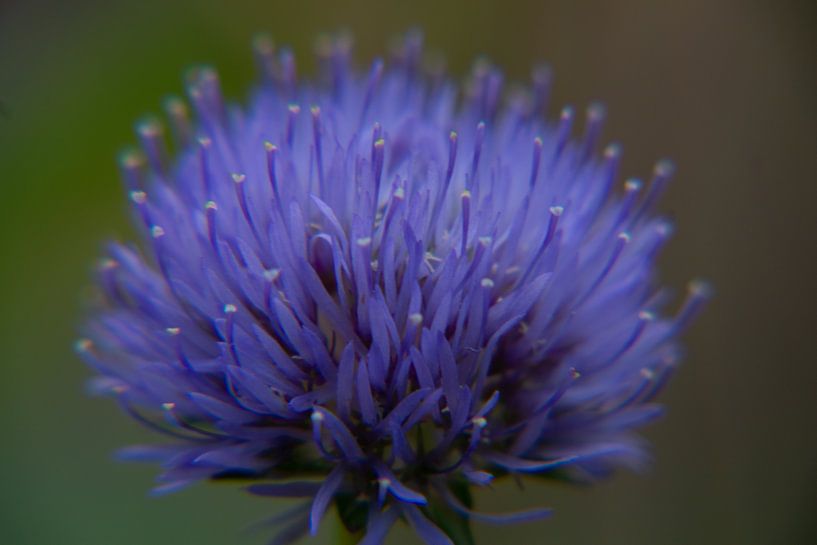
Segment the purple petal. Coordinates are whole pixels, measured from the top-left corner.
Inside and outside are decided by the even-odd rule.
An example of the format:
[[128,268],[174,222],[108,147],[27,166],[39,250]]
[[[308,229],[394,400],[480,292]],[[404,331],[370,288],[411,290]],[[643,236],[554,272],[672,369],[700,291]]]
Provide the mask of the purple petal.
[[346,469],[342,466],[338,465],[329,473],[320,487],[315,496],[310,513],[309,524],[310,534],[315,535],[321,520],[335,493],[339,488],[343,480]]
[[421,538],[429,545],[454,545],[454,543],[447,537],[445,533],[425,517],[417,507],[411,504],[400,504],[400,508],[408,520],[409,523]]
[[440,488],[446,501],[454,510],[471,519],[492,524],[501,525],[508,525],[534,521],[549,517],[552,513],[552,510],[547,508],[541,508],[515,512],[504,514],[493,514],[476,512],[469,509],[460,502],[451,492],[444,488]]

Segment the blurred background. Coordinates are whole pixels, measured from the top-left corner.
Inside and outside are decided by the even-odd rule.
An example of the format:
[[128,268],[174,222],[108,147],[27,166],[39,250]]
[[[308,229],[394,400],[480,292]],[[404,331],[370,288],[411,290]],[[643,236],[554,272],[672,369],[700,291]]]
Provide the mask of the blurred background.
[[[567,102],[583,109],[591,100],[602,99],[610,112],[605,138],[625,143],[624,175],[648,177],[654,160],[669,156],[679,165],[678,173],[662,208],[678,220],[678,233],[661,261],[663,279],[680,290],[692,276],[712,279],[718,295],[688,335],[689,357],[662,399],[670,407],[666,419],[646,431],[655,448],[656,465],[647,476],[623,474],[598,487],[577,489],[531,484],[523,495],[507,485],[477,498],[486,510],[544,502],[556,508],[553,520],[508,528],[477,527],[478,543],[623,544],[817,544],[817,32],[816,2],[725,0],[587,2],[359,1],[343,7],[336,1],[132,1],[1,0],[0,5],[0,431],[0,544],[195,544],[257,543],[264,537],[239,533],[246,524],[283,507],[224,485],[203,485],[159,500],[147,497],[155,468],[113,462],[111,452],[118,447],[148,438],[109,401],[87,398],[82,386],[89,373],[72,352],[93,262],[108,237],[132,237],[115,160],[116,152],[133,141],[132,126],[137,117],[159,110],[167,93],[182,93],[182,71],[197,61],[217,66],[229,97],[243,99],[253,78],[250,36],[261,30],[295,49],[302,74],[311,72],[314,39],[320,31],[352,30],[361,64],[384,52],[393,36],[414,26],[425,30],[427,47],[444,54],[454,75],[464,76],[475,56],[484,53],[504,68],[510,80],[525,80],[535,61],[550,61],[556,74],[552,113]],[[396,532],[388,543],[416,543],[408,531]],[[326,528],[316,543],[329,543],[331,528]]]

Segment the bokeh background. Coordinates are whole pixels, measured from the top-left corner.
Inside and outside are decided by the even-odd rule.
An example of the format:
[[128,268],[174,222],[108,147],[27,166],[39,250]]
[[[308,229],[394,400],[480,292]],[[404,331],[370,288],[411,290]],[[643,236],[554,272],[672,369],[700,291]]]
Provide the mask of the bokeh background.
[[[154,468],[115,463],[110,454],[116,447],[146,439],[145,433],[121,415],[110,401],[86,398],[82,386],[89,373],[71,352],[88,289],[91,265],[108,237],[131,237],[115,160],[116,151],[134,141],[131,129],[136,118],[159,110],[165,94],[182,92],[181,72],[194,62],[208,62],[219,68],[228,96],[242,100],[252,79],[251,36],[261,30],[295,49],[303,72],[311,72],[314,37],[319,31],[352,30],[360,63],[385,51],[391,37],[414,26],[425,30],[427,46],[446,55],[452,72],[463,77],[475,55],[485,54],[505,68],[510,80],[524,80],[535,61],[548,60],[557,74],[552,111],[569,102],[580,108],[600,98],[610,111],[605,137],[625,143],[624,174],[648,177],[653,161],[669,155],[679,164],[678,175],[662,206],[680,222],[678,232],[661,263],[665,280],[681,290],[688,279],[699,275],[713,280],[718,296],[689,334],[687,362],[663,397],[669,416],[645,432],[655,445],[656,465],[648,476],[623,475],[590,490],[531,484],[523,495],[507,485],[478,499],[487,510],[543,502],[557,508],[554,520],[504,529],[477,526],[478,543],[609,544],[766,544],[817,543],[817,95],[817,5],[814,1],[638,0],[588,2],[360,1],[344,5],[337,1],[130,1],[2,0],[0,6],[0,442],[0,544],[222,544],[262,542],[263,536],[239,533],[246,524],[283,507],[224,485],[206,485],[158,500],[147,496]],[[395,532],[390,544],[416,542],[408,532]],[[330,543],[331,528],[327,528],[316,543]]]

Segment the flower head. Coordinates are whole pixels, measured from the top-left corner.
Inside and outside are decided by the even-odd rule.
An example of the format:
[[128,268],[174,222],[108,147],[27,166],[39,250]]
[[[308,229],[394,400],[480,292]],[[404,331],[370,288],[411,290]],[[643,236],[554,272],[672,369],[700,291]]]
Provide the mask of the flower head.
[[705,292],[697,286],[676,318],[662,316],[662,293],[655,284],[655,257],[672,230],[652,209],[673,169],[660,161],[649,184],[629,179],[618,192],[619,147],[595,152],[604,110],[591,105],[581,137],[572,139],[575,111],[566,107],[554,124],[543,120],[550,73],[537,69],[531,89],[505,97],[501,72],[481,62],[462,91],[442,74],[420,70],[420,41],[410,35],[388,66],[377,60],[366,74],[350,69],[348,41],[340,39],[319,48],[325,79],[312,85],[297,82],[293,56],[261,40],[256,47],[262,80],[246,108],[225,103],[212,69],[192,72],[188,88],[193,120],[180,99],[167,103],[176,151],[170,160],[160,123],[151,120],[137,127],[143,153],[125,153],[121,167],[145,242],[140,249],[113,244],[98,273],[105,300],[77,348],[98,373],[95,389],[113,394],[128,414],[171,439],[161,445],[127,448],[125,456],[162,462],[159,492],[205,479],[245,478],[256,495],[304,498],[281,532],[281,544],[315,528],[333,503],[350,531],[365,531],[364,543],[379,543],[396,519],[406,520],[428,544],[447,543],[473,519],[516,521],[548,515],[546,508],[501,517],[472,512],[469,490],[504,474],[551,474],[580,479],[596,478],[621,465],[637,468],[645,462],[644,445],[631,431],[659,414],[651,400],[673,370],[678,356],[677,335],[700,305]]

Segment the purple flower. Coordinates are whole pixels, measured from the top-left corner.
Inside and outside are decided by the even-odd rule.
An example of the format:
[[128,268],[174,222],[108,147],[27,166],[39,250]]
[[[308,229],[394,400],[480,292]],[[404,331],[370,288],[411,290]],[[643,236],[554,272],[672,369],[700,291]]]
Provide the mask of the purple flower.
[[247,479],[255,495],[306,499],[287,515],[276,543],[288,543],[316,527],[333,504],[347,528],[364,536],[361,543],[378,544],[398,519],[405,519],[428,544],[470,543],[469,519],[511,523],[549,515],[547,508],[501,516],[473,513],[470,490],[508,473],[593,480],[618,466],[641,467],[646,461],[644,444],[632,431],[660,414],[652,399],[674,369],[679,355],[678,335],[700,306],[706,292],[697,284],[674,319],[661,314],[665,294],[655,283],[655,259],[672,228],[652,211],[672,172],[670,163],[660,161],[649,184],[631,178],[618,192],[619,147],[596,151],[604,110],[590,106],[582,136],[572,139],[575,111],[566,107],[555,124],[543,121],[550,79],[547,69],[536,70],[529,90],[505,94],[501,72],[482,62],[462,90],[442,74],[420,70],[420,40],[409,35],[388,67],[378,59],[366,74],[350,69],[348,42],[339,38],[320,48],[323,80],[298,83],[292,54],[259,40],[256,50],[262,80],[245,108],[224,102],[215,73],[207,68],[192,72],[188,88],[193,120],[180,100],[167,103],[176,152],[170,160],[159,122],[149,121],[137,128],[143,153],[125,153],[122,164],[133,208],[146,241],[140,248],[113,244],[98,273],[105,304],[96,312],[78,349],[98,374],[93,389],[112,394],[129,415],[170,439],[160,445],[126,448],[124,457],[162,463],[157,492],[169,491],[203,479]]

